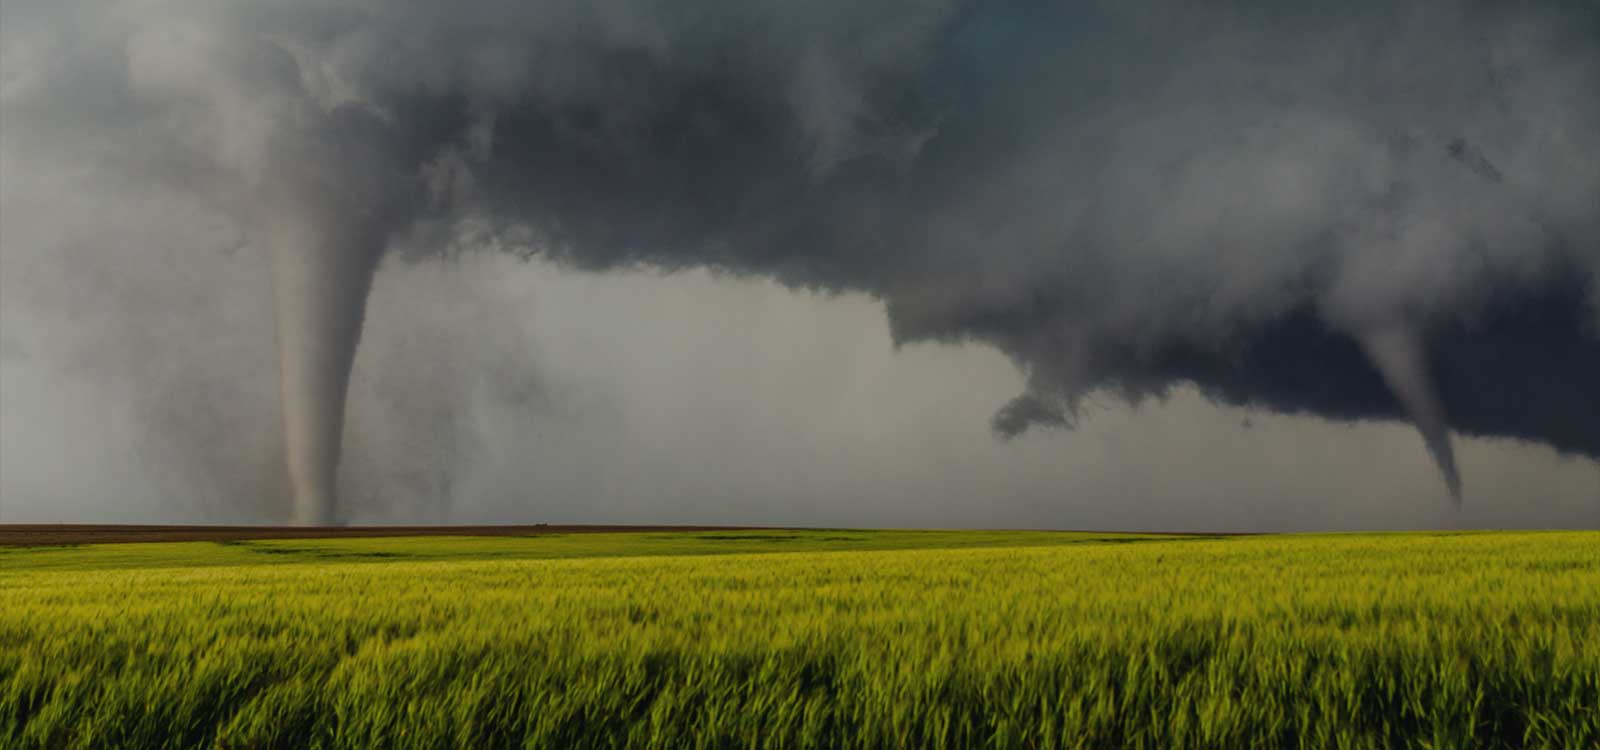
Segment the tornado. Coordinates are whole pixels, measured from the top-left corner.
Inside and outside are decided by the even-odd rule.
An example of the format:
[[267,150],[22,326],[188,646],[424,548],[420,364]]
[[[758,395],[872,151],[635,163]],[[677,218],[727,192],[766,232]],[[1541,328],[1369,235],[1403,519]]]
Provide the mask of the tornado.
[[[678,4],[394,0],[330,12],[325,2],[0,0],[4,161],[8,178],[32,168],[49,179],[0,192],[34,206],[81,174],[102,190],[150,190],[239,228],[271,256],[287,462],[297,523],[338,521],[336,491],[346,392],[373,270],[392,240],[402,263],[471,250],[504,251],[581,271],[710,269],[811,291],[861,293],[880,301],[895,342],[969,343],[1001,352],[1024,374],[1025,390],[993,419],[1002,435],[1071,427],[1079,404],[1103,396],[1136,404],[1187,387],[1244,410],[1342,420],[1406,420],[1416,427],[1453,498],[1461,497],[1453,436],[1524,440],[1587,459],[1600,458],[1597,230],[1600,226],[1600,174],[1585,157],[1600,150],[1600,4],[1571,2],[1398,4],[1378,0],[1285,6],[1157,0],[1158,13],[1115,3],[913,3],[890,14],[872,3],[704,4],[686,18]],[[51,240],[40,249],[76,263],[93,255]]]
[[292,496],[292,522],[306,527],[337,524],[337,476],[349,377],[360,336],[372,275],[384,245],[383,232],[337,215],[337,208],[300,204],[291,210],[275,211],[261,227],[271,262],[286,462]]
[[1445,409],[1428,372],[1420,339],[1414,330],[1406,327],[1390,327],[1364,333],[1359,339],[1363,351],[1418,430],[1445,483],[1453,502],[1459,507],[1462,500],[1462,486],[1451,443]]

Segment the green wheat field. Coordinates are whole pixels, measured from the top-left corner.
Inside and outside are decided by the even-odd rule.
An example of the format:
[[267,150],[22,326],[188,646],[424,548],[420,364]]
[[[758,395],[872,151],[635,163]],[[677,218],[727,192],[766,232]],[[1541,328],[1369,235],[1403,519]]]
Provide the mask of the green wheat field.
[[1600,532],[1294,535],[1220,538],[1034,532],[762,531],[255,541],[0,548],[0,748],[408,748],[1162,748],[1600,748]]

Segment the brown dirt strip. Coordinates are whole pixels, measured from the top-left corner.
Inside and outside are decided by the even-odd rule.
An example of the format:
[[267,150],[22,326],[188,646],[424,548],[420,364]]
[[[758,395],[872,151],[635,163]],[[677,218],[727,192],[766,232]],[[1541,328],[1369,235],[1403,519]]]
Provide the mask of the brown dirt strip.
[[47,546],[114,543],[341,538],[417,536],[524,536],[548,534],[645,532],[685,532],[763,530],[770,527],[703,526],[554,525],[412,526],[354,526],[332,527],[140,525],[17,524],[0,524],[0,546]]

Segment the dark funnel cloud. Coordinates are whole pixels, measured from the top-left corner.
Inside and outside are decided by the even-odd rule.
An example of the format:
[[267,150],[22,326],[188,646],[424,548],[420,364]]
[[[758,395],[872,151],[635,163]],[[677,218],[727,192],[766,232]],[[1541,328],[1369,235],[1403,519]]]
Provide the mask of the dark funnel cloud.
[[376,258],[390,249],[495,246],[585,269],[706,267],[806,288],[866,292],[884,303],[896,341],[976,341],[999,348],[1027,373],[1027,390],[993,417],[999,435],[1073,424],[1096,393],[1138,402],[1189,384],[1217,402],[1337,420],[1406,420],[1416,425],[1452,496],[1462,494],[1451,433],[1514,438],[1600,458],[1600,7],[1593,3],[1358,2],[1333,4],[1128,2],[451,2],[85,2],[18,0],[4,5],[4,147],[8,160],[62,163],[185,189],[235,221],[273,258],[288,463],[300,521],[332,520],[344,393]]

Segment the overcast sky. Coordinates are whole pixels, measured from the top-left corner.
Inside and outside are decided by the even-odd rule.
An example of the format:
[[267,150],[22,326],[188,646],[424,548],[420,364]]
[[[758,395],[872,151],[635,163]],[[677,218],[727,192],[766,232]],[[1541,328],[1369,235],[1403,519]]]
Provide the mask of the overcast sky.
[[295,522],[609,522],[1231,530],[1600,525],[1600,145],[1600,4],[1358,1],[1334,5],[1142,0],[1007,3],[479,0],[7,0],[0,24],[0,521]]
[[[1461,510],[1454,510],[1415,430],[1402,423],[1347,423],[1214,406],[1188,389],[1136,409],[1107,397],[1075,429],[1034,431],[1004,442],[988,429],[988,418],[1022,386],[1016,366],[983,344],[913,344],[894,350],[880,304],[862,295],[820,295],[702,273],[582,274],[491,253],[448,262],[390,263],[377,277],[366,339],[356,367],[343,480],[353,522],[663,523],[1210,530],[1289,530],[1466,527],[1594,527],[1600,523],[1600,464],[1530,444],[1469,438],[1457,445],[1469,491]],[[0,377],[0,521],[13,522],[271,523],[284,515],[268,295],[257,256],[211,254],[202,275],[178,282],[134,270],[76,282],[39,271],[36,280],[71,286],[92,311],[6,309]],[[7,272],[26,267],[15,250],[5,258]]]

